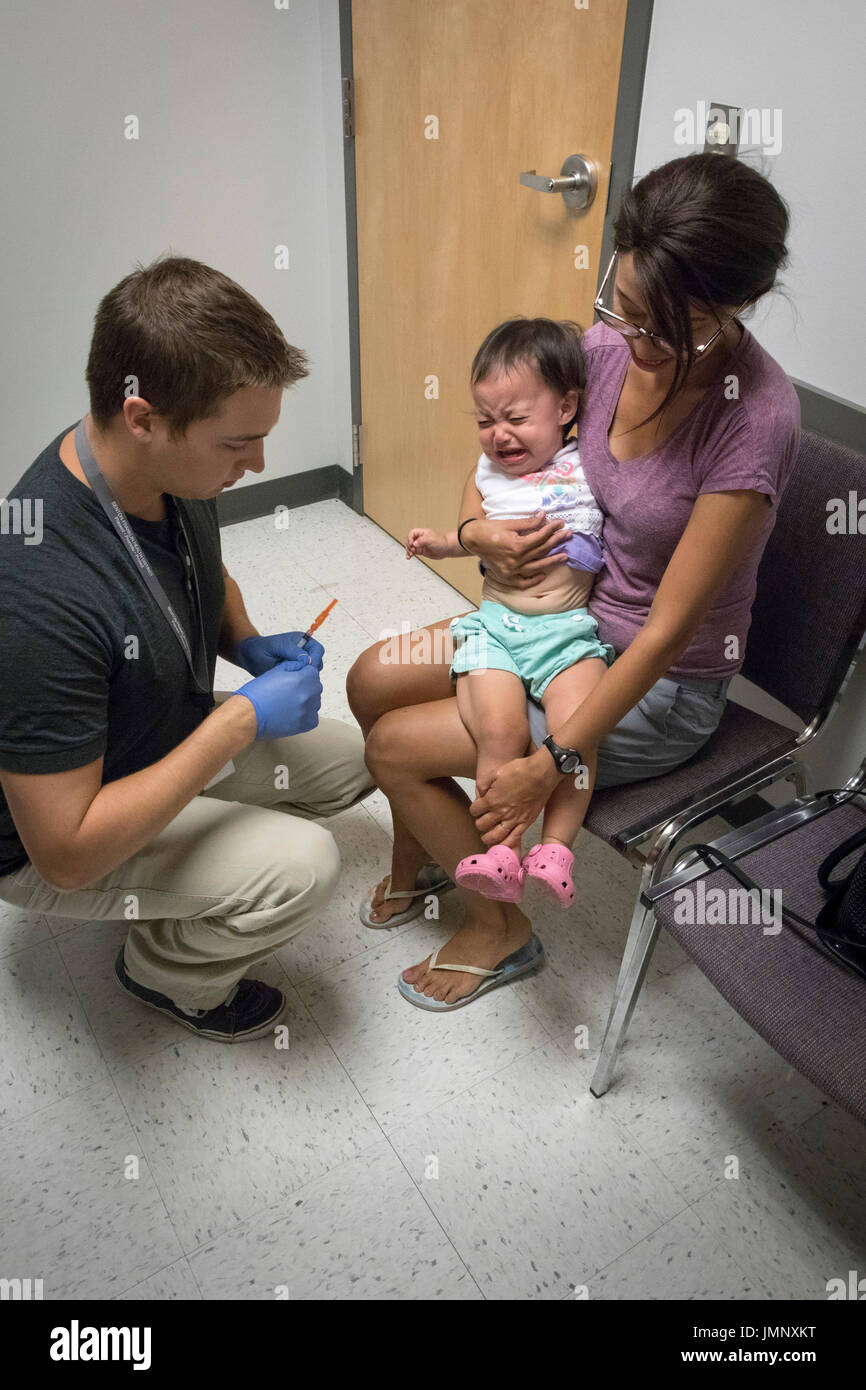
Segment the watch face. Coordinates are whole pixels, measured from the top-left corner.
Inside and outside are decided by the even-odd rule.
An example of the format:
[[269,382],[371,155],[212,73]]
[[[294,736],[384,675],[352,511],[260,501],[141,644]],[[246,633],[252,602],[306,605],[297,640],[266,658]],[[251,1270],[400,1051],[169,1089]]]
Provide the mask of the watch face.
[[581,767],[581,761],[580,754],[573,751],[560,748],[554,741],[552,736],[548,735],[544,742],[553,757],[559,771],[563,774],[571,774]]

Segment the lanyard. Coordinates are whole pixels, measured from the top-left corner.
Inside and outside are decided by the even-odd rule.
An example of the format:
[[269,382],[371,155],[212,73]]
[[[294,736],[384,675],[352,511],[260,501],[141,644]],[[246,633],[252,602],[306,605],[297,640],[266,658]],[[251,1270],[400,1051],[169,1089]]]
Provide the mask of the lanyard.
[[[82,417],[75,430],[75,447],[82,468],[95,494],[133,559],[141,576],[170,625],[183,651],[199,697],[191,696],[195,703],[204,705],[199,696],[208,695],[207,709],[212,707],[212,694],[206,671],[204,681],[197,674],[186,633],[160,582],[142,549],[138,540],[92,453]],[[191,597],[190,570],[194,581],[199,630],[199,656],[206,661],[206,651],[200,597],[196,571],[180,509],[171,498],[185,546],[186,578],[188,591]]]

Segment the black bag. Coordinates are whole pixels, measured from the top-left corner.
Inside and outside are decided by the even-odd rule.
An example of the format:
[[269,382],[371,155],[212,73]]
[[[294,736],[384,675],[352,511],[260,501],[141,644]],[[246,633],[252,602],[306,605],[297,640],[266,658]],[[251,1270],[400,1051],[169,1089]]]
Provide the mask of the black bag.
[[866,843],[866,828],[856,833],[827,855],[817,871],[820,886],[832,894],[819,912],[815,925],[816,932],[826,946],[866,978],[866,851],[843,880],[834,883],[830,878],[833,869],[855,849]]
[[[784,907],[781,913],[783,922],[809,945],[832,957],[866,980],[866,851],[844,879],[834,882],[830,877],[834,868],[856,849],[866,844],[866,826],[831,851],[819,866],[817,875],[820,886],[830,894],[813,923]],[[724,867],[730,875],[748,889],[762,891],[760,886],[746,874],[739,865],[716,847],[705,844],[692,844],[687,847],[713,868]]]

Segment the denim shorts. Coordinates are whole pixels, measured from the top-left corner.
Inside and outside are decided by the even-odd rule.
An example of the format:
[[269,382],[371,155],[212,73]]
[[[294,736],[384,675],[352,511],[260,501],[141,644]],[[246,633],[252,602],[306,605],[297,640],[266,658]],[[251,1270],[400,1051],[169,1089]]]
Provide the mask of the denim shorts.
[[[727,701],[727,689],[732,676],[717,680],[677,679],[662,676],[610,732],[599,746],[595,788],[600,789],[637,781],[670,772],[699,750],[718,726]],[[538,746],[546,735],[544,711],[529,701],[530,730],[534,741]]]

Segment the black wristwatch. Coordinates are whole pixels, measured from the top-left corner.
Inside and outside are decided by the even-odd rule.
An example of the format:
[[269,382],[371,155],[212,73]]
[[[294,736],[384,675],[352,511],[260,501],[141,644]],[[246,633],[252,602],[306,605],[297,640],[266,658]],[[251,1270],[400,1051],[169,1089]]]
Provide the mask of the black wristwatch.
[[575,773],[582,764],[581,754],[575,749],[562,747],[555,742],[551,734],[543,740],[543,745],[548,749],[560,773],[568,775]]

